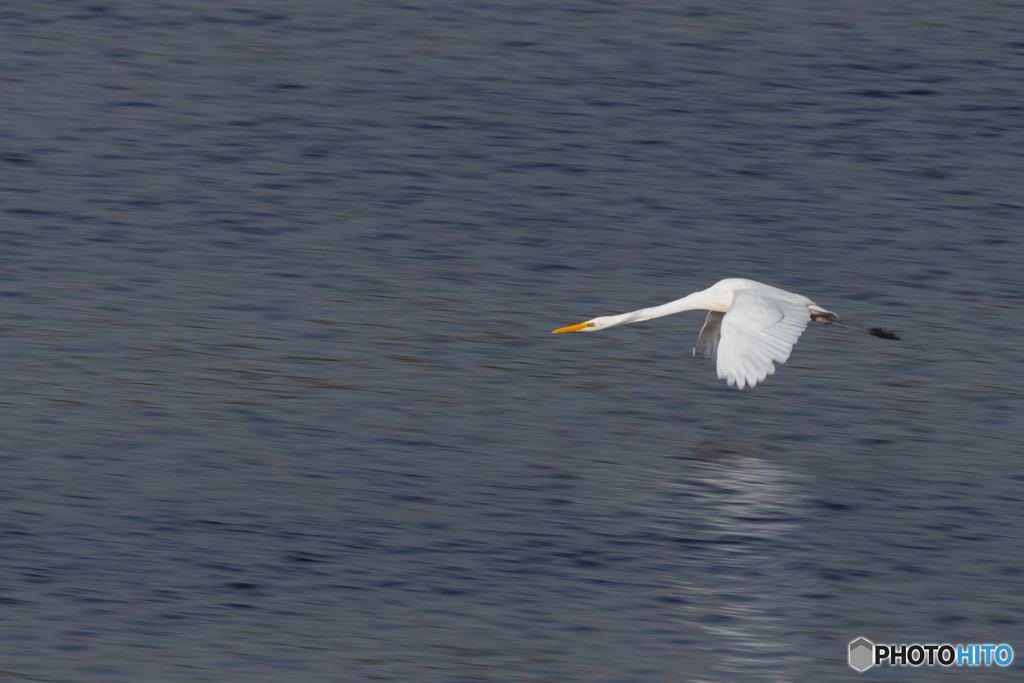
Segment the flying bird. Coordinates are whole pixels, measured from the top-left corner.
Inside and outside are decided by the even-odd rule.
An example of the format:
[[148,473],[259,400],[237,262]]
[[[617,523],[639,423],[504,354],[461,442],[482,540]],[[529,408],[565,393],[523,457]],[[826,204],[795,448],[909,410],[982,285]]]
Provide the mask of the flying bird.
[[775,362],[784,363],[789,358],[792,348],[810,321],[831,324],[891,339],[900,338],[883,328],[860,328],[838,323],[836,314],[817,305],[807,297],[748,279],[732,278],[722,280],[709,288],[665,304],[618,315],[598,317],[576,325],[555,329],[553,333],[590,332],[624,324],[642,321],[690,310],[709,310],[694,351],[695,356],[717,358],[717,376],[741,390],[746,386],[753,387],[775,372]]

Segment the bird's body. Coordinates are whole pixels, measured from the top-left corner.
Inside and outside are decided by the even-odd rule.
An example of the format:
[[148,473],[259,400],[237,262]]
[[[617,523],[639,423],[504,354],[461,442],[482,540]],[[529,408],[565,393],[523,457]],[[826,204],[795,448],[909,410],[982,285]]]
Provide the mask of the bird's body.
[[[807,297],[751,280],[732,277],[721,281],[709,288],[665,304],[619,315],[598,317],[581,324],[558,329],[554,332],[595,331],[613,326],[642,321],[690,310],[709,310],[694,351],[695,355],[717,358],[717,376],[742,390],[746,386],[753,387],[775,371],[775,362],[783,363],[789,358],[792,348],[810,321],[832,323],[837,317],[834,313],[818,306]],[[879,328],[864,331],[880,336],[897,337]]]

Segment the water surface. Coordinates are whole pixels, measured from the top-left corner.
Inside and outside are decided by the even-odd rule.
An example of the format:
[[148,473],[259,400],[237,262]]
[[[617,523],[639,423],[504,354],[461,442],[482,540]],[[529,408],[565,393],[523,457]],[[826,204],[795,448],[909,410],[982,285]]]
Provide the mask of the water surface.
[[[183,0],[167,4],[8,3],[0,13],[0,44],[6,58],[0,102],[0,332],[3,336],[0,425],[0,679],[59,681],[351,681],[848,682],[847,643],[861,635],[879,643],[1004,643],[1024,653],[1024,547],[1021,311],[1024,12],[1016,3],[780,3],[722,8],[691,2],[440,3],[205,3]],[[900,343],[814,325],[773,378],[741,393],[716,379],[713,364],[690,356],[703,316],[694,312],[588,335],[549,335],[555,327],[672,300],[726,277],[747,277],[804,294],[853,322],[897,330]],[[921,668],[868,672],[877,681],[1009,681],[1012,670]]]

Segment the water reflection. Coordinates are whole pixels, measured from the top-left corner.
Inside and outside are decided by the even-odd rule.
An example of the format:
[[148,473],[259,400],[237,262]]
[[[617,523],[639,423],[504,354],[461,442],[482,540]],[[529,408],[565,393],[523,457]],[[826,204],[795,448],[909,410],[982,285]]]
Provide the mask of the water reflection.
[[696,506],[704,524],[699,535],[688,540],[690,563],[701,566],[696,578],[679,573],[679,588],[686,596],[679,609],[682,618],[706,631],[713,648],[712,666],[733,681],[738,674],[746,680],[789,681],[799,669],[801,656],[792,635],[798,626],[799,590],[808,580],[791,553],[797,539],[805,502],[798,476],[772,460],[752,456],[730,447],[697,447],[698,465],[682,480],[665,484],[669,489],[686,490],[697,498]]

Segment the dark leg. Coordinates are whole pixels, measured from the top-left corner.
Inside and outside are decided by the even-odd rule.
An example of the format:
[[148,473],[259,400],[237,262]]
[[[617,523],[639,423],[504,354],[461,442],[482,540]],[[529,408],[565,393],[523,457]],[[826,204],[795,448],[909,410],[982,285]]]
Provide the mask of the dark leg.
[[836,321],[825,316],[811,314],[811,320],[815,322],[834,325],[847,329],[854,330],[882,338],[897,340],[901,339],[897,335],[883,328],[878,327],[870,328],[864,328],[847,325]]

